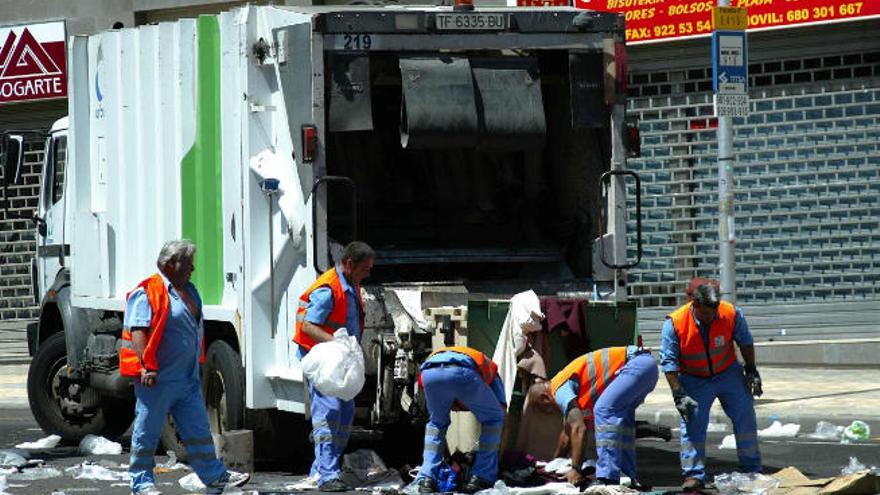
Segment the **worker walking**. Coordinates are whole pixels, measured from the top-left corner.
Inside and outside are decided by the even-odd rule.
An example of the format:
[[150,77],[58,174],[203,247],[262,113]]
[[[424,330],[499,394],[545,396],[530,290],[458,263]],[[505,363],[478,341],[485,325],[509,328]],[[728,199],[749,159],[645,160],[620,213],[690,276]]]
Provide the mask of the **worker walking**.
[[446,347],[436,351],[422,364],[419,380],[424,389],[425,399],[430,417],[425,429],[423,461],[417,476],[419,493],[437,493],[437,479],[445,451],[445,436],[450,423],[450,410],[471,410],[481,425],[479,444],[469,479],[463,488],[464,493],[473,493],[494,486],[498,472],[498,452],[505,414],[507,408],[503,384],[497,373],[497,365],[481,352],[467,347]]
[[207,493],[222,493],[225,488],[244,485],[250,474],[230,472],[216,456],[201,389],[199,364],[204,361],[204,323],[201,299],[190,279],[194,266],[195,246],[190,240],[168,241],[160,251],[157,263],[159,271],[140,283],[128,296],[120,352],[120,374],[134,378],[136,413],[131,440],[130,483],[132,494],[155,495],[161,493],[155,488],[154,456],[168,413],[172,414],[179,435],[187,451],[190,465],[207,488]]
[[529,400],[546,413],[562,413],[565,419],[557,450],[559,456],[566,447],[570,449],[572,468],[564,477],[575,486],[585,483],[581,469],[588,430],[585,421],[592,416],[595,427],[597,461],[595,485],[619,485],[621,474],[628,476],[637,487],[635,442],[636,434],[635,410],[656,385],[658,377],[657,363],[648,350],[633,346],[607,348],[588,353],[574,360],[548,382],[539,382],[529,389]]
[[[335,332],[343,328],[352,336],[360,340],[363,330],[364,310],[360,292],[360,283],[370,274],[376,253],[364,242],[355,241],[345,247],[339,264],[324,273],[301,295],[296,318],[296,331],[293,339],[298,345],[298,355],[301,360],[317,343],[331,341]],[[355,400],[344,400],[323,394],[309,382],[308,387],[315,458],[310,471],[310,477],[317,478],[319,491],[330,492],[348,491],[350,487],[339,479],[340,459],[347,445],[354,416]]]
[[[724,411],[734,425],[740,472],[761,472],[761,461],[757,439],[757,429],[753,398],[762,394],[761,380],[756,367],[753,340],[741,310],[720,299],[720,291],[716,284],[708,282],[696,286],[691,301],[669,314],[662,329],[661,352],[661,365],[671,389],[676,407],[681,415],[681,446],[680,457],[684,481],[682,487],[687,490],[702,489],[705,484],[705,444],[711,406],[717,397]],[[744,368],[737,360],[734,342],[738,344],[745,363]]]

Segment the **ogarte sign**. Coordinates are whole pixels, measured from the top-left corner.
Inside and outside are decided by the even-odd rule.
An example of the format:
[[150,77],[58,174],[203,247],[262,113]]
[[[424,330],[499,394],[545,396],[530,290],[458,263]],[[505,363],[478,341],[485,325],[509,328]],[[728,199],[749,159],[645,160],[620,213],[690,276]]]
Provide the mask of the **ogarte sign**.
[[0,103],[65,97],[67,93],[65,33],[65,25],[63,21],[5,27],[0,27]]
[[[713,0],[575,0],[575,5],[580,8],[624,13],[626,21],[626,37],[628,42],[644,42],[711,34],[713,29],[712,12],[717,3]],[[880,0],[730,0],[731,7],[744,7],[748,9],[748,30],[776,28],[794,25],[843,21],[880,15]]]

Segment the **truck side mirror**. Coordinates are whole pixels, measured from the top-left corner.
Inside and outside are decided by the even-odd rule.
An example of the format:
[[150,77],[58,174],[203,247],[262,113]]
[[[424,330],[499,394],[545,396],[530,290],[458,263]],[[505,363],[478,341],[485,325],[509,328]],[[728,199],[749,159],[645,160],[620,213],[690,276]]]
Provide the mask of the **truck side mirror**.
[[24,152],[23,139],[23,135],[4,134],[3,139],[3,155],[4,185],[7,186],[21,184],[21,174],[23,163]]

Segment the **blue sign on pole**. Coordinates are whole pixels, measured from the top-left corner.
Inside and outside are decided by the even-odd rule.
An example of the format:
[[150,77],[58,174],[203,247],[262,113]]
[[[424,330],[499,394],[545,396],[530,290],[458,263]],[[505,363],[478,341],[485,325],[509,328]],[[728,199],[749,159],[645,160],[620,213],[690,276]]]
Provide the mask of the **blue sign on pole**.
[[712,35],[713,90],[717,94],[748,94],[748,51],[746,35],[745,31],[715,31]]

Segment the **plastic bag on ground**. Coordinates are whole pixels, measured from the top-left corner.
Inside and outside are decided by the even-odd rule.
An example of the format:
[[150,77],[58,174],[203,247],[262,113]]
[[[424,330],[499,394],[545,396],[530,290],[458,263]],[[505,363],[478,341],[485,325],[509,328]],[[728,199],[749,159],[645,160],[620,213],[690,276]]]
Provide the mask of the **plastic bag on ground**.
[[774,421],[769,427],[758,431],[757,433],[759,438],[764,438],[768,437],[777,438],[795,438],[800,430],[800,424],[789,423],[783,424],[779,421]]
[[84,455],[118,455],[122,453],[122,448],[121,444],[109,440],[103,437],[89,434],[84,437],[80,443],[79,448],[79,452]]
[[726,435],[723,439],[721,443],[718,447],[720,449],[736,449],[736,444],[735,435],[731,434],[730,435]]
[[849,457],[849,463],[841,469],[841,474],[846,475],[868,470],[868,467],[863,464],[859,461],[857,457],[851,456],[853,457]]
[[6,489],[8,485],[6,475],[0,475],[0,495],[8,495],[6,491]]
[[88,462],[83,462],[82,464],[65,469],[65,471],[75,479],[101,480],[106,481],[125,481],[130,480],[130,474],[126,471],[114,471],[106,467]]
[[844,426],[838,426],[825,421],[819,421],[816,425],[815,432],[808,434],[807,437],[815,439],[832,440],[840,440],[844,430]]
[[495,482],[493,487],[475,492],[479,495],[509,495],[510,491],[504,482],[500,480]]
[[356,338],[348,335],[346,329],[342,328],[335,333],[332,341],[319,343],[315,345],[301,361],[302,371],[311,384],[317,388],[322,394],[346,400],[352,400],[361,390],[365,381],[365,369],[363,352]]
[[17,467],[21,467],[27,464],[27,459],[20,454],[13,451],[8,450],[0,451],[0,466],[6,467],[8,466]]
[[717,490],[723,495],[736,495],[740,494],[759,495],[764,495],[777,488],[780,484],[779,480],[773,477],[755,473],[743,473],[734,472],[730,473],[726,473],[715,476],[714,481]]
[[859,420],[855,420],[843,430],[843,439],[850,441],[860,441],[870,439],[870,428],[868,424]]
[[509,488],[509,495],[573,495],[581,493],[579,489],[567,482],[552,482],[540,486],[530,487],[513,487]]
[[175,451],[167,451],[166,453],[168,457],[167,461],[161,464],[157,464],[153,471],[158,472],[166,472],[178,470],[190,470],[189,466],[186,465],[179,462],[178,461]]
[[727,423],[709,423],[707,426],[707,433],[727,432],[728,428]]
[[16,445],[16,448],[25,449],[50,449],[56,447],[61,440],[61,436],[53,434],[39,440],[31,442],[26,442]]
[[399,489],[405,485],[397,471],[388,469],[379,455],[371,449],[359,449],[343,456],[340,478],[350,486],[367,489]]
[[197,474],[194,472],[183,477],[178,480],[178,484],[185,490],[189,492],[197,492],[202,493],[207,487],[202,483]]
[[24,481],[29,481],[47,479],[58,477],[62,475],[62,472],[57,469],[50,467],[37,467],[33,468],[25,469],[17,473],[14,473],[7,476],[7,480]]

